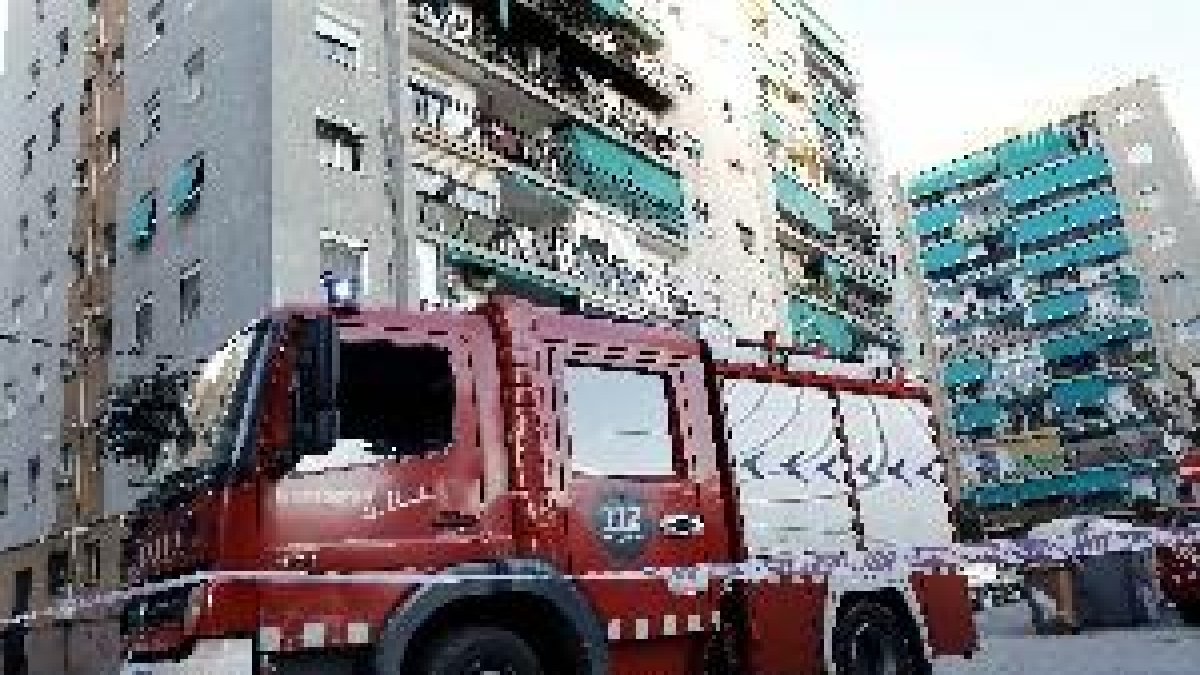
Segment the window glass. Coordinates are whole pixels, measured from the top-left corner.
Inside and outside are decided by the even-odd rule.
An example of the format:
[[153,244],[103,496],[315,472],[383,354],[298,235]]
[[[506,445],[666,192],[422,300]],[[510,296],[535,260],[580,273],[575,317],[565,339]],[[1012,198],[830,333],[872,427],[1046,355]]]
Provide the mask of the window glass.
[[343,342],[339,353],[338,396],[339,432],[335,447],[327,454],[304,457],[296,467],[296,472],[311,472],[372,463],[395,457],[420,455],[447,449],[453,440],[453,417],[455,398],[455,386],[449,351],[432,345],[402,346],[380,341],[367,342]]
[[586,366],[569,366],[566,371],[567,417],[573,466],[575,471],[594,475],[627,476],[666,476],[675,474],[673,445],[668,422],[667,385],[664,376],[629,370],[618,370]]

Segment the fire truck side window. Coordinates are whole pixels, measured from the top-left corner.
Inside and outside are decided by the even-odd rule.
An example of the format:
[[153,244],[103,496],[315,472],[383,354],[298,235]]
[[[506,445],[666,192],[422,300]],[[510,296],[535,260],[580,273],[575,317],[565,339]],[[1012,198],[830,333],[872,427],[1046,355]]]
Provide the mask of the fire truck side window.
[[387,457],[422,454],[446,449],[452,442],[455,384],[448,350],[429,345],[402,346],[387,342],[346,342],[341,346],[338,389],[339,441],[332,455],[342,455],[342,463],[357,463],[352,454],[369,461]]
[[606,476],[669,476],[675,474],[674,447],[669,427],[667,382],[664,376],[637,371],[585,366],[568,366],[565,373],[567,399],[566,412],[573,470],[578,473]]

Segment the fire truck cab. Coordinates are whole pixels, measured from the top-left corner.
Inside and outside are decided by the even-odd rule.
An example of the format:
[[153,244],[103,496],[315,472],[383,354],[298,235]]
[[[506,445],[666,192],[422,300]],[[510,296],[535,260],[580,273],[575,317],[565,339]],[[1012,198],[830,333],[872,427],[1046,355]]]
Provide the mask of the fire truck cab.
[[125,673],[491,673],[534,674],[919,673],[938,655],[973,653],[976,641],[965,580],[951,569],[913,571],[893,565],[849,575],[823,571],[729,575],[730,565],[819,555],[833,561],[852,552],[947,546],[952,538],[942,474],[923,388],[846,373],[817,358],[800,368],[773,363],[773,349],[754,362],[716,359],[707,343],[673,329],[566,314],[502,296],[473,312],[308,308],[282,309],[234,336],[197,377],[183,407],[190,429],[186,442],[170,442],[154,473],[154,488],[130,520],[128,579],[143,591],[124,605]]

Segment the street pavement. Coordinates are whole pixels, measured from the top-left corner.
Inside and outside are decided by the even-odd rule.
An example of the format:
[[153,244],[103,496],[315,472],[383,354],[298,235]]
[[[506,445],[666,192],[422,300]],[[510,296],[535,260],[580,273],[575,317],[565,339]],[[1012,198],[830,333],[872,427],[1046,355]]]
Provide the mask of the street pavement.
[[938,660],[934,675],[1200,675],[1200,628],[1188,628],[1173,624],[1162,627],[1115,630],[1090,630],[1076,636],[1033,636],[1029,611],[1024,603],[991,608],[975,615],[983,645],[982,650],[971,659]]

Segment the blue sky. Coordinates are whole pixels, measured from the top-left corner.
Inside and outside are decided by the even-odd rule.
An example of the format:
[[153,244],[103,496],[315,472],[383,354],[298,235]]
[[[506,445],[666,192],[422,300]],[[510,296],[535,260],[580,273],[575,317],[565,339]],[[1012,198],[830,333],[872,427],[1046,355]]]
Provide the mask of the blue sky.
[[1187,0],[1009,0],[985,2],[973,0],[807,0],[845,38],[862,77],[866,104],[871,113],[888,172],[921,168],[961,154],[969,148],[978,131],[1023,125],[1041,110],[1072,102],[1154,73],[1161,81],[1169,112],[1189,152],[1195,179],[1200,175],[1200,51],[1194,31],[1200,24],[1200,2]]
[[[845,37],[863,80],[866,103],[873,116],[885,170],[907,172],[965,152],[980,131],[1022,125],[1044,110],[1075,101],[1148,74],[1160,77],[1170,113],[1184,140],[1196,178],[1200,181],[1200,50],[1193,31],[1200,25],[1200,3],[1190,0],[1001,0],[808,0]],[[5,21],[9,0],[0,0],[0,25]]]

